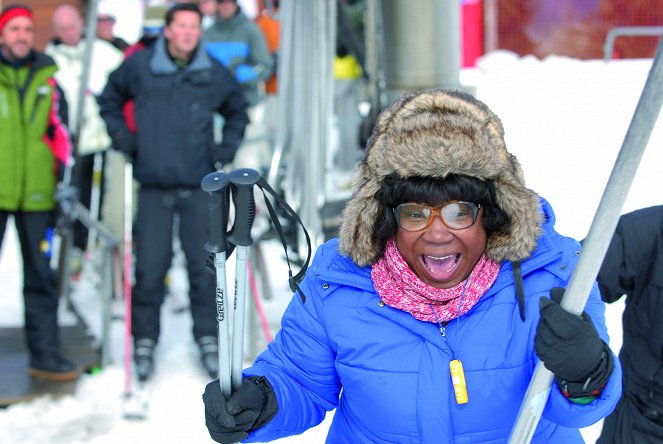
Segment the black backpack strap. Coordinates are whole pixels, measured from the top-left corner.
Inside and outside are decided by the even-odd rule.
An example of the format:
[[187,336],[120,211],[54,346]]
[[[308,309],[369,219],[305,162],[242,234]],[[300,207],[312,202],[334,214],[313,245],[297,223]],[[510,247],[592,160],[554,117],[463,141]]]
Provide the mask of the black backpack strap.
[[513,273],[517,299],[518,303],[521,320],[525,321],[526,318],[525,311],[524,284],[522,274],[521,265],[520,261],[511,261]]

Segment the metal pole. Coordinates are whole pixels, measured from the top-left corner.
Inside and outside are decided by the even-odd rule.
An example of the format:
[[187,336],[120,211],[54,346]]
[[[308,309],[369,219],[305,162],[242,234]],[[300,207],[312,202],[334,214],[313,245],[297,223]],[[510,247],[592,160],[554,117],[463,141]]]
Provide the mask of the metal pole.
[[[663,60],[661,59],[663,50],[663,39],[660,39],[655,58],[615,164],[586,239],[583,250],[561,303],[562,307],[574,314],[581,314],[584,308],[618,222],[625,200],[663,104]],[[549,395],[554,375],[539,361],[527,391],[515,425],[509,440],[510,444],[530,443]]]
[[[85,45],[83,57],[83,65],[80,80],[79,91],[77,99],[77,104],[76,113],[74,117],[74,125],[72,133],[73,137],[73,151],[71,155],[75,160],[78,150],[78,144],[83,124],[82,120],[85,103],[85,98],[87,93],[90,73],[92,63],[93,45],[96,38],[97,14],[97,0],[88,0],[88,7],[86,12]],[[73,163],[70,161],[67,166],[63,180],[64,185],[69,185],[71,182],[71,178]]]
[[252,169],[243,168],[232,171],[228,176],[233,187],[233,201],[235,208],[235,220],[231,231],[228,236],[228,240],[236,246],[235,294],[233,324],[231,375],[232,388],[236,390],[241,387],[244,350],[244,327],[246,307],[246,294],[248,259],[249,249],[253,242],[251,235],[251,229],[255,217],[254,186],[260,178],[259,172]]

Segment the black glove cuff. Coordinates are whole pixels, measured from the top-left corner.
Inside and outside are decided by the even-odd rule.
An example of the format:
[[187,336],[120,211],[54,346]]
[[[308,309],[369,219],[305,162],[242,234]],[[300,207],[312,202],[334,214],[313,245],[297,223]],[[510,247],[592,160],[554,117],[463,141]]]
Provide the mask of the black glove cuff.
[[220,170],[223,166],[232,162],[236,154],[238,147],[230,144],[224,143],[226,144],[214,145],[210,148],[209,157],[211,162],[215,169]]
[[566,381],[556,377],[557,383],[565,397],[572,399],[579,398],[598,397],[602,392],[614,368],[614,361],[609,346],[602,340],[603,350],[601,354],[601,359],[597,367],[582,381]]
[[247,379],[259,385],[264,397],[263,406],[260,414],[252,426],[250,430],[255,430],[265,425],[275,416],[278,411],[278,403],[272,387],[270,383],[265,376],[249,376]]

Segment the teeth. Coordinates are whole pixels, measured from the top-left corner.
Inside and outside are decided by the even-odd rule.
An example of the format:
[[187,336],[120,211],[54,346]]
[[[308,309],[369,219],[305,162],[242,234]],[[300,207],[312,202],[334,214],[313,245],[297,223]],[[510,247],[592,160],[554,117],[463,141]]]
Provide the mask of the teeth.
[[433,256],[424,256],[423,261],[427,270],[432,274],[442,278],[445,275],[450,275],[457,267],[460,256],[459,254],[453,254],[439,257]]
[[435,260],[445,260],[452,257],[453,256],[457,256],[454,254],[449,255],[440,257],[432,256],[426,256],[424,257],[429,258]]

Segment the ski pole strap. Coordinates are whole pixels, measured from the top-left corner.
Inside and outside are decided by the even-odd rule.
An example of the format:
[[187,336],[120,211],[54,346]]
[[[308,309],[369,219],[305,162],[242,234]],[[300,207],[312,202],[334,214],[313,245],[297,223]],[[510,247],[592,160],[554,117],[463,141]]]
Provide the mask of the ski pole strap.
[[228,177],[233,188],[233,199],[235,210],[235,218],[233,226],[229,234],[228,239],[230,243],[239,246],[247,247],[253,244],[251,236],[251,230],[255,217],[256,212],[253,188],[260,178],[260,173],[255,170],[247,168],[240,168],[229,173]]
[[229,210],[229,200],[228,185],[230,182],[227,174],[219,171],[208,174],[201,180],[201,189],[205,192],[209,193],[210,197],[208,205],[210,218],[210,239],[204,246],[205,250],[213,254],[224,252],[228,251],[228,244],[226,238],[226,232]]
[[[264,199],[272,221],[283,246],[287,263],[289,276],[288,280],[290,288],[293,292],[298,292],[303,303],[306,301],[306,297],[298,284],[303,280],[306,271],[310,262],[312,250],[310,237],[303,223],[297,214],[273,189],[264,178],[260,177],[256,185],[261,189],[265,199]],[[271,195],[278,206],[285,212],[289,219],[296,222],[302,227],[305,237],[307,245],[307,256],[303,266],[297,274],[293,276],[284,233],[277,214],[274,208],[267,197],[267,192]]]

